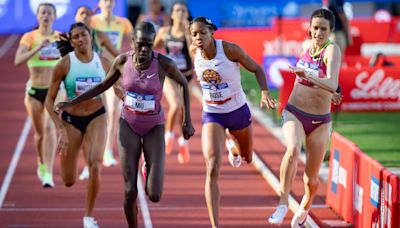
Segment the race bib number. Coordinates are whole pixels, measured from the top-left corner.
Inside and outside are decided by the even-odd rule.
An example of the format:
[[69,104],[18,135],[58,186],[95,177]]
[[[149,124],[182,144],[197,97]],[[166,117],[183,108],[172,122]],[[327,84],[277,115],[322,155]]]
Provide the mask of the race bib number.
[[125,105],[134,110],[134,111],[141,112],[155,111],[155,99],[154,95],[147,95],[137,94],[132,92],[128,92],[126,97],[125,100]]
[[76,96],[78,96],[87,91],[98,84],[101,83],[102,79],[101,77],[77,77],[76,80]]
[[319,71],[319,69],[318,65],[317,65],[313,63],[307,62],[301,59],[301,60],[298,61],[296,65],[297,67],[302,68],[308,68],[314,70]]
[[56,60],[60,59],[60,55],[61,56],[59,51],[57,48],[57,47],[56,43],[50,43],[50,44],[42,48],[39,52],[39,59],[42,60]]
[[109,32],[104,32],[106,33],[108,38],[115,48],[116,46],[117,48],[118,43],[119,33],[116,31],[107,31]]
[[208,101],[214,102],[223,101],[229,98],[230,97],[230,93],[229,88],[227,83],[214,84],[210,84],[206,83],[208,84],[202,84],[201,87],[202,85],[203,94],[207,102]]

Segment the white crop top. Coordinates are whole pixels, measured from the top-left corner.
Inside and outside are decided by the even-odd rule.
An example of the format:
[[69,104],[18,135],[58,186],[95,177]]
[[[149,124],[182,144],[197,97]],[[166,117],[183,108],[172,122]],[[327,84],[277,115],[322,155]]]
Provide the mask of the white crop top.
[[241,83],[240,64],[229,60],[226,56],[223,47],[222,40],[216,40],[216,47],[217,51],[214,59],[208,60],[204,59],[201,55],[199,48],[196,52],[194,63],[195,70],[202,89],[203,95],[202,99],[203,103],[203,111],[211,113],[229,113],[243,106],[246,102],[246,97],[242,88]]

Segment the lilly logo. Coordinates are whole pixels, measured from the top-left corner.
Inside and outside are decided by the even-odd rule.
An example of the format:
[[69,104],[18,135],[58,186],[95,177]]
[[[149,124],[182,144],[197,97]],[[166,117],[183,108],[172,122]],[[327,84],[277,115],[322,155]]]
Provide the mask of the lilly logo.
[[[71,6],[70,0],[52,0],[51,3],[55,5],[56,9],[57,19],[62,18],[65,14],[70,6]],[[43,3],[50,2],[47,0],[29,0],[30,6],[32,13],[36,15],[37,9],[40,4]]]

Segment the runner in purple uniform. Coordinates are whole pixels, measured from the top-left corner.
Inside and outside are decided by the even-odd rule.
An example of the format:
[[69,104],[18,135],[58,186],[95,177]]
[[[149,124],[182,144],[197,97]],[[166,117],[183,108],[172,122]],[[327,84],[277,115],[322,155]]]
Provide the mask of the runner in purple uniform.
[[138,209],[136,204],[137,196],[137,180],[138,164],[142,151],[147,165],[146,192],[151,201],[158,202],[161,198],[163,186],[165,158],[164,123],[164,114],[160,104],[165,76],[170,77],[183,87],[183,92],[185,107],[185,116],[182,126],[183,135],[187,140],[195,133],[190,118],[188,83],[173,61],[168,57],[153,51],[153,45],[156,33],[153,25],[149,22],[141,22],[136,26],[133,38],[135,49],[118,56],[111,67],[106,79],[102,83],[85,93],[70,102],[60,103],[57,111],[64,109],[69,106],[94,97],[108,89],[121,77],[125,92],[124,103],[121,113],[118,137],[118,144],[125,184],[125,195],[124,206],[125,214],[129,227],[137,227],[137,217]]

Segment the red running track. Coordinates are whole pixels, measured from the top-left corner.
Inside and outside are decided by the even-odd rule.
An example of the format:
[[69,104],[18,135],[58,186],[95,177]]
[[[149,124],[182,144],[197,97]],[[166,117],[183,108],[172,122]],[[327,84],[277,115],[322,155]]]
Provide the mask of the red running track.
[[[56,157],[54,176],[56,187],[52,189],[43,189],[36,176],[36,160],[31,129],[26,141],[21,151],[21,156],[16,166],[7,193],[5,191],[3,205],[0,198],[0,227],[82,227],[82,219],[84,211],[85,187],[85,182],[77,180],[76,184],[70,188],[63,186],[59,174],[59,158]],[[201,151],[200,137],[201,127],[201,106],[197,99],[192,98],[192,117],[197,133],[190,139],[191,155],[190,163],[186,165],[178,164],[176,156],[176,146],[172,155],[168,156],[166,160],[166,170],[163,196],[161,202],[156,204],[146,200],[148,206],[150,220],[153,227],[210,227],[204,196],[205,163]],[[268,224],[266,220],[278,203],[278,197],[257,170],[251,165],[243,165],[239,168],[234,168],[229,165],[225,152],[222,166],[220,180],[221,203],[220,212],[220,227],[275,227]],[[26,120],[26,114],[23,104],[25,82],[28,78],[26,66],[16,68],[13,63],[14,56],[17,46],[16,41],[0,60],[0,67],[2,74],[0,78],[0,136],[1,140],[0,157],[0,180],[3,190],[5,177]],[[94,211],[94,215],[101,227],[127,227],[123,211],[123,181],[119,166],[102,169],[102,179],[101,188]],[[254,125],[255,149],[259,148],[262,160],[268,160],[271,154],[270,164],[274,167],[278,167],[284,148],[276,139],[255,121]],[[281,227],[289,227],[290,220],[293,215],[290,211]],[[139,216],[139,227],[145,227],[142,211]],[[0,37],[0,48],[8,38]],[[82,159],[79,166],[83,166]]]

